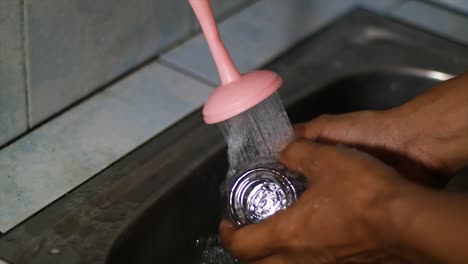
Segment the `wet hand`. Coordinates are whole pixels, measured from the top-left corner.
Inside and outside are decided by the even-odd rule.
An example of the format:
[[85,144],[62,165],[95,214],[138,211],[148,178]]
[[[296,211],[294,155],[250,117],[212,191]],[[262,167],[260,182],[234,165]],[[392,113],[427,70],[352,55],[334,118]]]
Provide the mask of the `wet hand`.
[[380,158],[406,176],[417,177],[424,173],[431,172],[438,172],[450,175],[468,164],[468,73],[442,83],[430,89],[426,92],[405,104],[396,108],[384,111],[364,111],[338,115],[325,115],[309,122],[296,126],[296,135],[300,137],[328,142],[339,143],[355,146]]
[[381,263],[379,258],[389,259],[398,256],[392,252],[392,247],[400,240],[393,223],[392,202],[395,197],[400,197],[401,192],[411,192],[411,188],[416,188],[391,168],[369,155],[354,149],[321,144],[306,140],[299,140],[290,144],[280,156],[281,162],[291,169],[301,173],[307,177],[309,186],[296,203],[262,222],[237,229],[227,222],[221,224],[220,231],[224,246],[245,263],[271,264],[282,263],[333,263],[346,259],[355,259],[356,263],[363,257],[368,261],[370,257],[377,258],[374,262]]

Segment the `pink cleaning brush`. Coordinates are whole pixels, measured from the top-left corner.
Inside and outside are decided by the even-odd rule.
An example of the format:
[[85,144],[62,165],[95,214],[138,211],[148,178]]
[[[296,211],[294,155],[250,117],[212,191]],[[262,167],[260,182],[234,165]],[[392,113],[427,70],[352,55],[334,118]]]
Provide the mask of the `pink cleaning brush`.
[[218,29],[211,9],[209,0],[189,0],[190,3],[199,21],[218,70],[221,81],[221,85],[210,95],[204,107],[203,111],[204,119],[207,124],[212,124],[224,121],[245,111],[260,103],[274,93],[282,85],[282,79],[274,72],[262,70],[254,71],[241,75],[233,63],[219,35]]

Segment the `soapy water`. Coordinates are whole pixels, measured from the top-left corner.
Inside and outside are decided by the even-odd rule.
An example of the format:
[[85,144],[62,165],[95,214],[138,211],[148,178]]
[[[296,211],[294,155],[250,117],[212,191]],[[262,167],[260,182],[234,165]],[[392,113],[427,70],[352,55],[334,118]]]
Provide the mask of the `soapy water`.
[[219,235],[212,235],[210,236],[196,241],[196,246],[201,249],[202,253],[200,261],[200,264],[240,264],[240,262],[222,246]]
[[281,100],[278,94],[276,92],[262,102],[250,109],[221,123],[218,125],[228,145],[228,158],[230,166],[230,170],[228,176],[234,174],[237,168],[249,162],[261,159],[266,159],[275,160],[278,154],[294,137],[292,127]]

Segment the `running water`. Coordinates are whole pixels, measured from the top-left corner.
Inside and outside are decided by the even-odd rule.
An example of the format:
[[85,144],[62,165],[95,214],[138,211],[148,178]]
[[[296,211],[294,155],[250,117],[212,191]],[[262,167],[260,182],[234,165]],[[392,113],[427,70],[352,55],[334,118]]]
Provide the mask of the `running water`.
[[[282,103],[276,91],[282,85],[282,79],[274,72],[262,70],[246,73],[241,75],[231,59],[229,54],[223,44],[208,0],[189,0],[192,7],[200,23],[220,76],[221,84],[209,97],[203,109],[204,119],[207,124],[219,123],[219,127],[223,134],[228,146],[228,156],[229,164],[228,179],[234,179],[243,166],[252,165],[252,162],[275,162],[277,155],[293,138],[292,128]],[[286,193],[281,193],[278,188],[267,185],[255,189],[248,199],[254,203],[255,207],[251,208],[254,214],[260,214],[260,221],[262,216],[270,216],[277,209],[283,209]],[[229,262],[232,258],[223,259],[227,252],[219,245],[212,246],[209,242],[203,253],[202,263],[236,263]],[[262,180],[284,186],[286,192],[295,199],[296,195],[295,189],[288,185],[290,181],[276,171],[267,170],[262,176]],[[240,200],[235,202],[240,208],[244,208],[243,195]],[[260,184],[260,181],[254,181],[249,187]],[[223,192],[227,193],[229,188],[224,188]]]
[[278,94],[275,93],[252,108],[219,124],[218,125],[228,145],[228,158],[230,166],[228,177],[235,174],[236,170],[245,164],[254,161],[272,161],[276,160],[278,153],[294,138],[292,127],[281,100]]
[[[279,152],[294,138],[292,127],[281,100],[278,94],[275,93],[262,102],[250,109],[219,124],[219,127],[228,145],[228,158],[230,166],[228,173],[228,177],[232,177],[236,175],[237,170],[241,168],[244,164],[254,161],[275,161]],[[202,250],[202,254],[200,264],[236,264],[240,262],[233,257],[227,250],[222,247],[219,236],[215,235],[203,239],[197,240],[197,247]],[[274,193],[274,197],[255,196],[255,192],[251,193],[254,195],[251,199],[262,200],[256,204],[263,205],[276,199],[284,199],[285,194],[281,195],[281,190],[277,190],[275,186],[271,186],[272,191],[266,193]],[[264,210],[270,206],[260,206],[262,207],[253,211]],[[276,212],[278,208],[273,208],[272,213]],[[263,212],[256,212],[259,214],[266,214]],[[262,186],[266,188],[270,186]]]

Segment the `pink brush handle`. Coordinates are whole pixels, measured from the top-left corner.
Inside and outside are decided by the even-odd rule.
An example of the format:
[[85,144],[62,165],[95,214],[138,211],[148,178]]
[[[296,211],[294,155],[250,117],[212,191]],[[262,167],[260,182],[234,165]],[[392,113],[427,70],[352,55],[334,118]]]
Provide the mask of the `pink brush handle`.
[[218,70],[218,71],[222,84],[227,84],[238,79],[240,76],[239,72],[233,63],[231,58],[224,45],[221,39],[211,8],[209,0],[189,0],[190,3],[199,21]]

